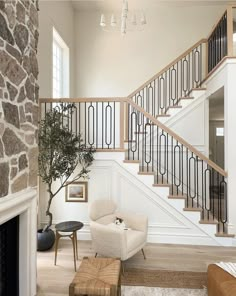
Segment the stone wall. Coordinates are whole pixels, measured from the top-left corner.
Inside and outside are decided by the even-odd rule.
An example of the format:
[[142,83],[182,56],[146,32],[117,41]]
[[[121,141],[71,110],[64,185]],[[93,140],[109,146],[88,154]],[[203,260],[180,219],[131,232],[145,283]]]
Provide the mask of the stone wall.
[[39,88],[37,83],[38,75],[37,51],[38,37],[38,21],[37,0],[0,0],[0,197],[23,190],[28,187],[33,187],[37,185],[37,137],[38,115],[38,92]]

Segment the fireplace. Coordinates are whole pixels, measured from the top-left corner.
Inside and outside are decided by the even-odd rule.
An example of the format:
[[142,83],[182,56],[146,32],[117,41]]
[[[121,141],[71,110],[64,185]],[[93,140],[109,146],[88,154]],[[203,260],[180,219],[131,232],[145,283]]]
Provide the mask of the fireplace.
[[[0,296],[36,296],[36,254],[37,216],[37,194],[35,190],[31,189],[27,189],[18,193],[10,195],[0,198],[0,238],[1,244],[5,241],[3,249],[4,256],[0,253],[0,257],[3,257],[7,260],[7,268],[5,265],[5,261],[1,262],[2,259],[0,258],[0,281],[1,285],[0,290]],[[7,282],[3,281],[8,276],[10,276],[11,283],[11,287],[8,286]],[[10,250],[11,245],[16,247]],[[17,272],[13,275],[13,269]],[[9,254],[5,254],[6,251]]]
[[19,296],[19,216],[15,216],[17,217],[13,218],[0,226],[0,295],[4,295]]

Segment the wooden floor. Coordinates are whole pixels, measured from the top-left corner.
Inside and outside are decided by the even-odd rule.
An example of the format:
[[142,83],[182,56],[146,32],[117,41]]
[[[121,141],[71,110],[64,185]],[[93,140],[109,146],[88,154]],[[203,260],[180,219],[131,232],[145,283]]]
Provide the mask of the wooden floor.
[[[147,244],[145,251],[147,259],[144,260],[141,252],[137,253],[134,257],[126,261],[125,266],[135,268],[140,268],[162,270],[202,271],[206,271],[208,264],[221,261],[230,262],[236,262],[236,248],[232,247],[219,247],[197,246],[176,245],[158,244]],[[73,258],[71,241],[61,240],[59,244],[57,266],[54,266],[54,249],[46,252],[38,252],[38,257],[37,261],[38,269],[37,278],[38,288],[37,296],[68,296],[68,287],[74,276]],[[77,266],[79,266],[80,262],[84,256],[94,256],[91,243],[90,241],[78,241],[79,257],[79,261],[77,261]]]

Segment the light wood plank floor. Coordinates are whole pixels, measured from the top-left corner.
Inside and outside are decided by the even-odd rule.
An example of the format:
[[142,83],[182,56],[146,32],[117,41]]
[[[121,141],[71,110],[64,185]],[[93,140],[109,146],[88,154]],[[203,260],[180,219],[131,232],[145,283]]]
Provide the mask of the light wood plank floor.
[[[236,248],[230,247],[191,246],[181,245],[157,244],[147,244],[145,251],[147,259],[144,260],[141,252],[138,253],[133,257],[125,262],[126,267],[151,269],[162,270],[172,270],[195,271],[206,271],[208,264],[221,261],[236,262]],[[57,266],[54,266],[54,250],[43,252],[38,252],[37,266],[38,266],[37,278],[38,288],[37,296],[68,296],[68,287],[74,276],[73,259],[71,240],[61,240],[59,243]],[[77,268],[84,256],[95,256],[90,241],[78,241],[79,261],[77,261]]]

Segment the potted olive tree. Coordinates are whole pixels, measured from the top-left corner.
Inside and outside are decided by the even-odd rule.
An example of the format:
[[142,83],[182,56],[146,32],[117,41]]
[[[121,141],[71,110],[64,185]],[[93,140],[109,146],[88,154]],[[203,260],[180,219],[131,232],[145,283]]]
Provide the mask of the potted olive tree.
[[[61,104],[46,112],[44,118],[39,123],[39,133],[38,137],[39,143],[39,148],[38,165],[39,175],[44,183],[46,184],[48,195],[48,201],[46,211],[46,216],[48,216],[48,224],[42,229],[38,229],[38,250],[45,250],[51,248],[55,240],[55,236],[51,228],[53,216],[50,208],[54,197],[64,188],[71,183],[79,179],[88,177],[89,167],[92,163],[94,159],[94,154],[95,150],[91,147],[87,148],[84,144],[80,134],[74,134],[67,124],[69,122],[68,117],[72,116],[73,111],[75,107],[74,104]],[[74,174],[76,168],[77,173]]]

